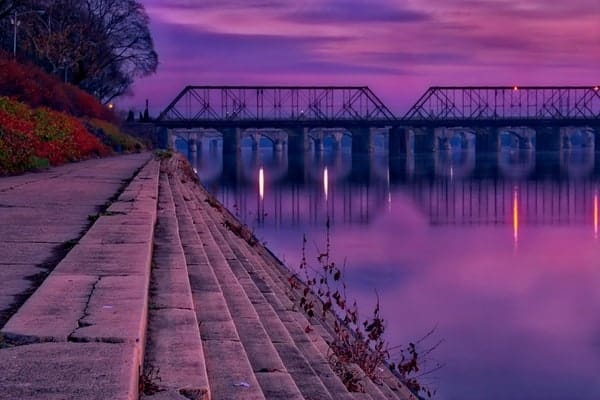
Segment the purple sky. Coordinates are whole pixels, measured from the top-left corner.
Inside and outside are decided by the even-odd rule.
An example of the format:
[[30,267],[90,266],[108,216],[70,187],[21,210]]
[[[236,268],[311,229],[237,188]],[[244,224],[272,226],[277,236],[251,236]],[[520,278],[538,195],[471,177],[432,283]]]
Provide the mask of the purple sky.
[[596,85],[600,80],[600,0],[241,0],[144,0],[160,61],[158,72],[152,76],[138,81],[133,89],[135,95],[120,100],[119,106],[141,109],[145,99],[149,97],[152,114],[162,110],[183,87],[189,84],[341,84],[370,86],[396,114],[401,114],[431,85],[540,85],[563,84]]

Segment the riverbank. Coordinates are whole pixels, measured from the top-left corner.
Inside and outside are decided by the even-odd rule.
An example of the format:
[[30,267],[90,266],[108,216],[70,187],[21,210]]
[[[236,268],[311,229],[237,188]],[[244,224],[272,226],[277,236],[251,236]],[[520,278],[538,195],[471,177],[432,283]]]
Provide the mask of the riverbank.
[[[362,377],[363,393],[349,392],[328,363],[330,327],[299,312],[288,281],[289,273],[264,247],[252,239],[240,224],[201,188],[191,167],[182,157],[150,160],[60,262],[31,297],[10,319],[2,329],[7,348],[0,350],[0,363],[6,367],[0,375],[1,398],[56,398],[137,399],[139,386],[145,398],[178,399],[280,399],[402,399],[412,397],[390,374],[383,374],[380,383]],[[94,171],[86,170],[86,176],[94,176]]]

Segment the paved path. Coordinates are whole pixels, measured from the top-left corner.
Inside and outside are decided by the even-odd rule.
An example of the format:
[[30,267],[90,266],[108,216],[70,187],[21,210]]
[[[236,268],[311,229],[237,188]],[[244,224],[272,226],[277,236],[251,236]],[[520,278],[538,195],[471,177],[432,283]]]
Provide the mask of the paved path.
[[65,243],[77,240],[91,223],[88,216],[97,214],[100,210],[133,176],[136,171],[149,159],[150,155],[146,153],[86,161],[53,168],[44,172],[26,174],[21,176],[0,178],[0,329],[14,310],[22,303],[65,253]]
[[[17,193],[9,191],[4,200],[15,205],[31,205],[42,217],[30,220],[31,232],[43,232],[53,224],[62,225],[60,216],[73,225],[71,234],[78,234],[88,225],[87,216],[112,199],[110,206],[59,263],[25,303],[16,311],[0,331],[4,345],[0,342],[0,399],[86,399],[129,400],[138,398],[138,381],[145,345],[149,281],[153,234],[156,218],[159,162],[147,154],[78,164],[50,172],[45,180],[32,177],[11,178],[12,184],[5,184],[5,189],[20,190],[24,198],[20,201]],[[42,263],[53,249],[49,246],[47,251],[32,261],[35,251],[11,256],[22,265]],[[68,215],[72,209],[76,217]],[[50,209],[44,213],[43,205]]]

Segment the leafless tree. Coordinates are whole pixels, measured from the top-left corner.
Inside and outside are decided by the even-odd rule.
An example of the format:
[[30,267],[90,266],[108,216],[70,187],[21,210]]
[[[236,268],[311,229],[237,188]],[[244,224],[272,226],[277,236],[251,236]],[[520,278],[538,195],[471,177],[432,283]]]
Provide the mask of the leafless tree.
[[[26,32],[28,40],[22,45],[29,53],[32,59],[51,73],[62,74],[71,82],[106,102],[126,93],[136,77],[152,74],[157,69],[158,61],[149,27],[149,19],[142,4],[136,0],[34,0],[30,8],[38,11],[23,19],[22,29]],[[4,3],[11,3],[16,0],[0,0],[0,11]]]

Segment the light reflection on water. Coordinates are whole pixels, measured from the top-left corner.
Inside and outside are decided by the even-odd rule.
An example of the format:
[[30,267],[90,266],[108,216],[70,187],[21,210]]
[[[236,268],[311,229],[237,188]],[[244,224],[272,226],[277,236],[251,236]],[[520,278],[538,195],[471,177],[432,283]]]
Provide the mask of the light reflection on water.
[[271,249],[294,268],[300,261],[303,232],[308,236],[311,252],[324,243],[326,218],[330,218],[334,258],[346,262],[346,278],[352,295],[366,311],[373,305],[377,289],[392,344],[408,343],[437,325],[436,336],[445,340],[433,357],[447,366],[426,379],[438,390],[438,399],[600,399],[600,252],[598,246],[598,182],[600,162],[594,153],[572,151],[560,154],[511,151],[480,155],[470,152],[442,153],[389,160],[382,154],[353,160],[348,152],[328,152],[295,158],[263,148],[257,153],[244,150],[238,159],[223,159],[216,148],[192,160],[204,185],[250,226]]

